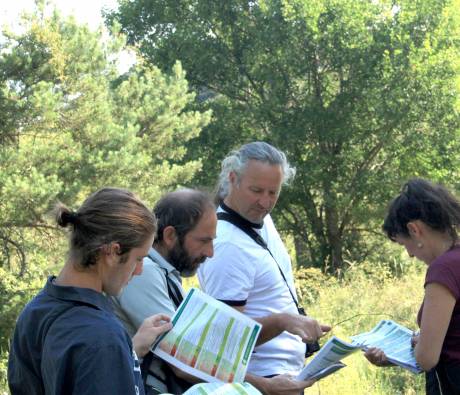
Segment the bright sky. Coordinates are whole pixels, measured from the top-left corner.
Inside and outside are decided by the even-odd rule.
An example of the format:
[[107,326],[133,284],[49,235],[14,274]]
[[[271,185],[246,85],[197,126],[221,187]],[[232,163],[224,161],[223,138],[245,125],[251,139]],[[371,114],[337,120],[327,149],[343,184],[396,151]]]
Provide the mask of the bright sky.
[[[50,5],[55,4],[58,9],[64,16],[74,15],[78,22],[88,24],[91,29],[97,29],[103,22],[101,12],[103,8],[110,9],[115,9],[117,6],[117,0],[49,0]],[[20,14],[24,11],[33,11],[35,7],[35,0],[0,0],[0,31],[3,26],[9,26],[14,30],[17,28]],[[136,59],[133,54],[128,51],[123,51],[118,58],[119,65],[118,66],[120,73],[126,72]]]
[[[103,7],[111,9],[116,8],[117,2],[116,0],[53,0],[49,2],[54,3],[61,12],[65,15],[69,15],[73,14],[79,22],[86,23],[93,29],[96,29],[99,25],[103,23],[101,16],[101,11]],[[7,25],[14,28],[18,21],[18,17],[22,11],[33,11],[35,2],[32,0],[0,0],[0,26]]]

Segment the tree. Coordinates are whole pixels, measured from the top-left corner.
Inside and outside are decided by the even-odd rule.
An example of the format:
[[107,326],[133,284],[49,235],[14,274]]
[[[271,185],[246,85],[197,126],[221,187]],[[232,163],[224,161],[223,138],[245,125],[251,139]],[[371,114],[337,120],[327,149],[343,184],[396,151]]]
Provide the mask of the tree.
[[1,266],[9,265],[7,249],[15,246],[13,229],[41,226],[48,204],[58,198],[71,204],[76,203],[90,191],[104,185],[114,185],[131,188],[153,203],[161,191],[188,182],[201,165],[198,160],[180,164],[185,154],[187,141],[198,135],[202,127],[208,123],[211,114],[190,111],[186,108],[195,96],[189,92],[184,73],[179,63],[173,64],[171,75],[165,75],[156,67],[140,62],[126,75],[119,76],[114,60],[124,45],[122,36],[105,42],[101,38],[102,32],[92,32],[71,20],[64,20],[55,12],[49,19],[43,16],[26,19],[26,34],[7,36],[0,60],[1,86],[0,105],[5,122],[0,126],[3,143],[1,149],[1,172],[2,214],[0,230],[4,244]]
[[120,34],[108,39],[101,30],[94,32],[70,19],[63,19],[56,11],[48,17],[42,4],[36,15],[27,16],[23,21],[24,32],[19,34],[5,32],[0,49],[0,140],[0,270],[0,289],[3,321],[0,330],[0,351],[6,351],[11,330],[19,311],[44,280],[44,276],[63,262],[63,235],[45,218],[53,203],[60,200],[71,207],[77,205],[91,192],[103,186],[126,187],[136,192],[151,206],[163,191],[188,183],[201,166],[200,160],[184,160],[189,140],[197,136],[210,119],[210,113],[190,110],[195,94],[190,92],[180,63],[176,63],[165,73],[138,58],[136,63],[126,75],[119,75],[116,62],[119,52],[126,48],[124,38]]
[[215,179],[218,162],[229,149],[251,139],[264,139],[285,150],[299,171],[293,185],[283,193],[277,207],[278,219],[294,237],[298,261],[335,273],[344,268],[346,259],[362,260],[372,247],[365,243],[365,234],[377,232],[384,207],[405,179],[415,175],[430,177],[442,181],[450,181],[458,174],[459,128],[458,94],[460,21],[458,0],[393,1],[307,0],[273,0],[212,2],[203,0],[152,1],[120,0],[118,10],[107,16],[108,23],[118,21],[129,42],[137,45],[145,56],[166,71],[178,58],[187,72],[187,78],[202,98],[197,108],[211,108],[214,112],[213,121],[196,140],[192,149],[205,157],[201,180],[210,183],[209,173]]

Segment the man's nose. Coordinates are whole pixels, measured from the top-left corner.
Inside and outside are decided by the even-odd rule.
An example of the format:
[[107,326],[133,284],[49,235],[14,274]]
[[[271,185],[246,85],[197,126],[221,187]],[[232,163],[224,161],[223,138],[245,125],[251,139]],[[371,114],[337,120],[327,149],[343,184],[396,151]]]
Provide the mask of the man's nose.
[[265,209],[269,209],[271,207],[272,203],[272,198],[270,197],[271,196],[267,194],[263,196],[259,199],[259,205]]
[[210,245],[208,245],[205,252],[205,256],[208,258],[211,258],[213,256],[214,252],[213,243],[210,243]]
[[142,261],[137,264],[136,265],[135,269],[133,273],[133,275],[138,275],[142,274],[143,268],[143,261]]

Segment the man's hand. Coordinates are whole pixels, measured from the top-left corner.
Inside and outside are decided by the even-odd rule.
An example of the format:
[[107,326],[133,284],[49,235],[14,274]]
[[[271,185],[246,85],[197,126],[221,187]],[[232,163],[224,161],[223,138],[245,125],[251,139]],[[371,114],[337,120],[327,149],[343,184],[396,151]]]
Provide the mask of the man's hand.
[[320,324],[314,319],[307,316],[300,315],[294,314],[286,314],[286,319],[282,321],[284,321],[284,330],[292,334],[300,336],[303,342],[308,343],[312,343],[316,342],[319,338],[325,335],[332,327],[328,325]]
[[147,354],[151,346],[160,335],[172,329],[172,325],[170,322],[170,317],[166,315],[162,314],[156,314],[145,319],[134,336],[132,340],[134,349],[138,357],[142,357]]
[[[270,340],[286,331],[292,334],[300,336],[303,342],[308,343],[313,343],[316,341],[332,328],[327,325],[319,324],[315,319],[298,314],[282,313],[278,313],[267,316],[255,318],[256,321],[262,324],[262,329],[257,341],[256,345],[260,345]],[[242,309],[238,309],[241,313]]]
[[311,386],[314,382],[314,380],[305,381],[301,381],[295,380],[292,376],[285,374],[279,375],[272,378],[268,378],[264,384],[262,391],[264,395],[298,395],[303,392],[304,389]]
[[368,361],[377,366],[383,367],[386,366],[392,366],[393,364],[389,361],[388,360],[385,354],[381,349],[373,347],[370,347],[364,354],[364,355]]

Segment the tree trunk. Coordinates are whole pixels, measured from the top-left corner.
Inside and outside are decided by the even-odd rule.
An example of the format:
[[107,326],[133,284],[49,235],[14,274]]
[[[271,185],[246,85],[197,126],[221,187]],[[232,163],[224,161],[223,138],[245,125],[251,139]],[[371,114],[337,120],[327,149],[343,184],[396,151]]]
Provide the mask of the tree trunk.
[[337,201],[333,193],[330,192],[329,186],[325,186],[325,216],[327,241],[329,248],[327,272],[336,275],[343,267],[343,261],[342,248],[343,250],[342,235],[339,225],[339,217],[337,207]]

